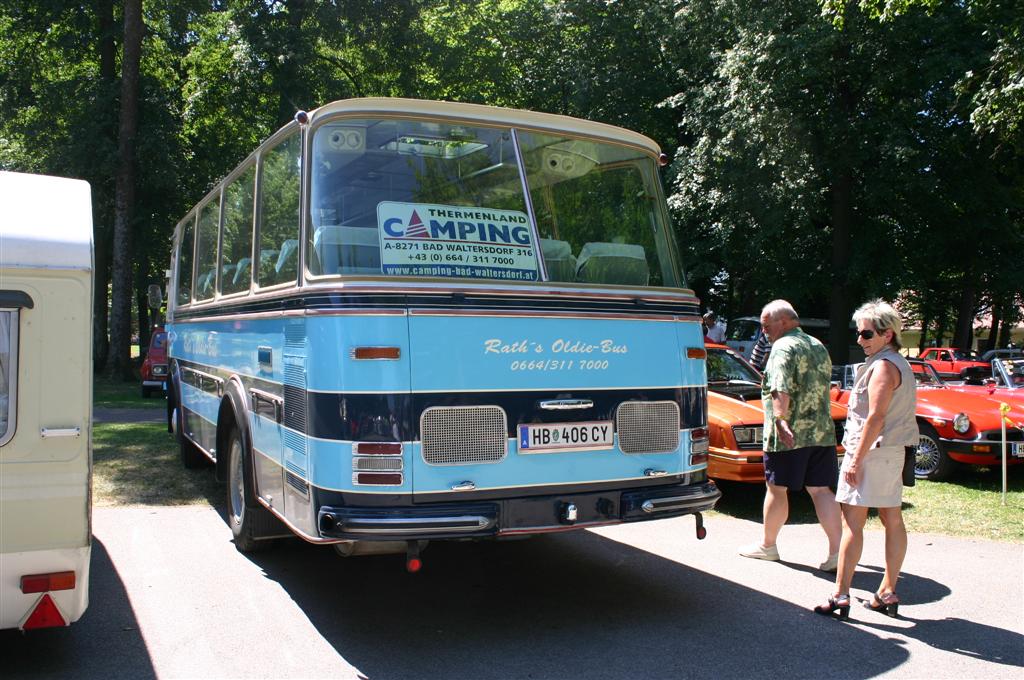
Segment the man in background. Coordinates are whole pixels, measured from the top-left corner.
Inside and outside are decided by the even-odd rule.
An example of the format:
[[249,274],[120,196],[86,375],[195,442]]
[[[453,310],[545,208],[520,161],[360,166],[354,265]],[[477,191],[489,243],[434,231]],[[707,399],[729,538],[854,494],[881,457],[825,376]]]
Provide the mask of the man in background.
[[818,519],[828,539],[828,557],[818,567],[825,571],[836,571],[841,534],[841,514],[833,491],[838,479],[838,471],[835,430],[831,415],[830,397],[831,363],[827,350],[820,342],[802,331],[797,313],[786,300],[775,300],[764,307],[761,316],[762,330],[772,344],[762,383],[762,400],[764,407],[763,447],[766,482],[766,494],[763,509],[763,537],[760,543],[741,548],[740,554],[750,558],[774,561],[780,560],[776,540],[789,514],[788,491],[806,488],[812,499]]

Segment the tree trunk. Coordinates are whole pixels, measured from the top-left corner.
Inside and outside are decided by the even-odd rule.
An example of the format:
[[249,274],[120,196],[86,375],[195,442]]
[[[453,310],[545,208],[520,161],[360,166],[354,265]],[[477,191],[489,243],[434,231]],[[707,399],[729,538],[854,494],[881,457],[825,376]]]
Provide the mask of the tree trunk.
[[[105,200],[100,198],[101,189],[94,187],[94,225],[95,268],[93,332],[93,351],[94,371],[100,372],[104,369],[109,351],[108,326],[108,287],[110,280],[110,253],[112,245],[109,222],[109,191],[102,190]],[[99,46],[100,78],[103,85],[103,105],[112,104],[116,74],[116,48],[114,34],[114,13],[112,0],[98,0],[96,9],[99,22]],[[104,126],[110,148],[114,148],[117,131],[113,126]],[[111,99],[106,100],[108,93]]]
[[834,365],[846,364],[849,360],[849,325],[852,312],[849,293],[849,268],[851,233],[853,218],[852,196],[853,188],[853,176],[847,168],[839,171],[831,187],[832,247],[832,279],[830,307],[830,354]]
[[1002,308],[1001,301],[997,299],[993,301],[991,309],[991,323],[988,340],[985,347],[986,351],[994,349],[998,346],[998,340],[999,328],[1002,317]]
[[135,199],[135,138],[138,126],[139,75],[143,26],[140,0],[124,0],[124,39],[122,63],[118,148],[118,170],[115,187],[114,226],[112,263],[112,305],[110,323],[110,342],[106,370],[110,376],[128,380],[133,379],[130,356],[131,314],[133,267],[131,252],[131,233]]
[[921,323],[921,332],[918,347],[918,354],[922,353],[927,346],[927,342],[928,332],[931,321],[930,312],[924,311]]
[[975,301],[976,295],[970,263],[966,264],[964,282],[957,311],[957,318],[953,342],[953,346],[970,349],[972,344],[972,333],[975,314]]

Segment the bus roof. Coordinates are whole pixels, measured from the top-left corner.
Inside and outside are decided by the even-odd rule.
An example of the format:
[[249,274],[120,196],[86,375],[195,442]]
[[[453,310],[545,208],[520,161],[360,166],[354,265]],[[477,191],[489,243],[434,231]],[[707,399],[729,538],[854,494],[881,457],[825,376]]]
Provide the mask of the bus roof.
[[56,177],[9,172],[0,172],[0,266],[5,267],[80,269],[92,270],[92,243],[93,233],[90,185],[85,181]]
[[656,156],[661,152],[659,145],[648,137],[633,131],[615,126],[561,115],[473,104],[399,98],[385,98],[381,97],[340,100],[323,105],[310,113],[311,124],[324,117],[340,113],[377,114],[420,114],[462,119],[472,123],[504,124],[509,126],[574,133],[620,142],[643,148]]

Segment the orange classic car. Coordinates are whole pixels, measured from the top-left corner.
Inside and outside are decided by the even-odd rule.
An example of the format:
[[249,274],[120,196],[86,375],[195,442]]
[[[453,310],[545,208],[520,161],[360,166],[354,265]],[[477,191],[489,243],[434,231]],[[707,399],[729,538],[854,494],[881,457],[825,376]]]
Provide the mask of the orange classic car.
[[[736,352],[728,347],[719,345],[707,345],[709,447],[708,474],[714,479],[756,483],[765,482],[762,445],[764,412],[761,401],[761,374]],[[837,435],[837,441],[841,441],[845,424],[846,408],[840,404],[832,402],[832,414]],[[841,445],[837,454],[844,455]]]
[[[1000,405],[1006,403],[1011,407],[1008,416],[1014,425],[1007,425],[1008,465],[1024,464],[1024,403],[1006,390],[972,390],[967,386],[946,384],[930,364],[919,360],[909,359],[917,381],[917,404],[916,413],[920,436],[915,465],[915,476],[922,479],[943,480],[952,476],[959,464],[995,466],[1001,464],[1002,440]],[[837,383],[832,396],[843,404],[848,403],[856,368],[849,366],[833,375]]]

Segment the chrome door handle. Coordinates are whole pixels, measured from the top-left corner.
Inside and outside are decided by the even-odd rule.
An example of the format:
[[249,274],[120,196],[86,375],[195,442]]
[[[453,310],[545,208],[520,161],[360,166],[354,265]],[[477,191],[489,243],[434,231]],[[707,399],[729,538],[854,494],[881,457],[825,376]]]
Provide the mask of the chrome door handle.
[[476,485],[471,481],[463,481],[452,486],[451,489],[453,491],[468,491],[476,489]]
[[646,477],[660,477],[668,475],[668,472],[664,470],[658,470],[651,468],[647,468],[644,473]]
[[561,399],[557,400],[546,400],[539,403],[540,408],[544,410],[565,410],[588,409],[593,407],[593,400],[585,399]]
[[42,438],[71,437],[76,437],[80,436],[81,432],[79,427],[70,427],[68,428],[41,428],[40,433]]

